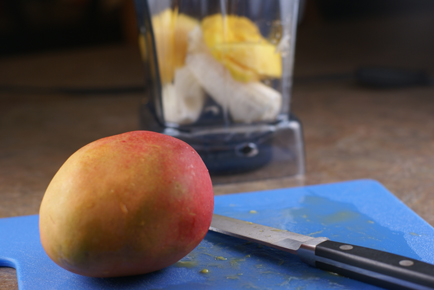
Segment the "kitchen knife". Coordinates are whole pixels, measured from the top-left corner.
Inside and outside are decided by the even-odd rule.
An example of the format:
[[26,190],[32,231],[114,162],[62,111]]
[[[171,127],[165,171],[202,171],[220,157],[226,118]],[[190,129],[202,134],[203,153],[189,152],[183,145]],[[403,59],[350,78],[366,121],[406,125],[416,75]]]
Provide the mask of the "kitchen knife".
[[209,230],[254,242],[298,255],[302,261],[312,266],[358,280],[367,283],[390,289],[434,289],[434,266],[414,259],[360,246],[331,241],[327,238],[323,237],[316,238],[245,221],[214,214],[211,225]]

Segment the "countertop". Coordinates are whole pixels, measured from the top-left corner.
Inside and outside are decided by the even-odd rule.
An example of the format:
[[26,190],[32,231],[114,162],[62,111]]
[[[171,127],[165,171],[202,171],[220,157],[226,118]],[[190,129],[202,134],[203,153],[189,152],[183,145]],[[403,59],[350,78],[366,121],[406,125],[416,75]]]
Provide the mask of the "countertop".
[[[359,65],[370,64],[389,65],[412,68],[434,69],[434,38],[431,30],[424,32],[432,38],[423,36],[420,28],[434,27],[434,20],[429,17],[402,19],[399,25],[387,18],[367,23],[356,22],[345,25],[332,24],[300,26],[297,37],[294,83],[291,110],[302,122],[306,157],[306,172],[304,176],[215,186],[215,194],[223,194],[275,188],[327,183],[367,178],[379,181],[430,224],[434,225],[434,135],[434,87],[428,86],[388,89],[377,89],[360,86],[351,78],[351,74]],[[112,45],[4,58],[0,60],[0,218],[36,214],[46,187],[57,170],[72,153],[87,143],[106,136],[139,129],[138,110],[144,95],[139,92],[112,94],[105,93],[95,94],[86,93],[73,95],[52,90],[56,87],[139,87],[143,84],[144,74],[138,50],[134,45]],[[17,289],[15,270],[3,267],[0,272],[0,289]]]

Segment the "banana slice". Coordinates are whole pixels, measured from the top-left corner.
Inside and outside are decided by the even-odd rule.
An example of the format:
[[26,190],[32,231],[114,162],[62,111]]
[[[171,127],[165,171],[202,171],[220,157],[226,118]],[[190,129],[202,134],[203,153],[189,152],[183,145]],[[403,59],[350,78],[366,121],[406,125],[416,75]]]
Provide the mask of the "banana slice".
[[280,112],[281,104],[281,94],[277,91],[267,86],[260,82],[252,82],[239,86],[235,89],[229,104],[229,110],[235,122],[241,122],[250,123],[256,121],[271,121],[275,119]]
[[229,70],[222,64],[216,60],[206,48],[204,44],[200,28],[194,28],[189,35],[189,52],[186,58],[186,64],[202,87],[224,110],[228,110],[235,122],[251,123],[257,121],[269,121],[275,119],[280,111],[282,100],[281,93],[259,82],[242,83],[233,79]]
[[168,83],[163,86],[162,96],[164,116],[166,121],[179,124],[188,124],[196,122],[200,115],[205,101],[205,93],[196,79],[188,68],[184,66],[184,67],[175,70],[174,80],[174,84]]

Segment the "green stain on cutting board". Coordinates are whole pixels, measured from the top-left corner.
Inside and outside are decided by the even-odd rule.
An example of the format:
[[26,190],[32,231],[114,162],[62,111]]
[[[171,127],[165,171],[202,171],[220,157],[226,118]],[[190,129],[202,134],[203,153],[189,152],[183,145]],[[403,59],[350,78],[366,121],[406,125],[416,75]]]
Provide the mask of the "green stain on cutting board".
[[[225,285],[238,289],[260,289],[254,281],[271,281],[270,289],[277,285],[283,289],[297,289],[300,285],[304,287],[314,281],[323,280],[326,284],[325,288],[340,289],[339,282],[342,277],[307,266],[297,256],[261,245],[216,233],[209,232],[203,242],[204,247],[197,248],[196,257],[199,262],[197,270],[209,269],[209,275],[202,275],[211,286],[217,283],[224,288]],[[239,206],[237,211],[233,211],[233,207],[228,205],[228,215],[235,218],[275,227],[277,232],[281,230],[287,230],[315,237],[327,237],[333,240],[355,244],[359,243],[385,251],[390,249],[375,247],[379,240],[387,240],[386,244],[399,245],[404,252],[413,252],[412,256],[418,257],[407,243],[404,236],[406,233],[394,231],[381,225],[381,221],[377,221],[370,216],[363,214],[353,204],[332,200],[324,197],[313,195],[304,195],[295,207],[275,208],[258,207],[257,214],[251,214],[252,208]],[[242,278],[237,279],[237,273],[243,273]],[[220,210],[219,214],[225,214],[224,210]],[[222,256],[226,259],[218,259]]]
[[198,264],[198,262],[194,260],[193,261],[191,260],[182,260],[175,263],[176,268],[177,267],[193,268],[196,267]]
[[[336,203],[322,197],[312,196],[306,196],[303,202],[308,206],[300,208],[292,209],[288,209],[287,215],[288,214],[296,218],[301,216],[303,218],[311,222],[316,222],[323,225],[331,225],[339,223],[343,223],[357,220],[358,219],[363,218],[359,212],[353,209],[347,205],[343,206],[343,203]],[[317,208],[321,208],[320,212]],[[371,221],[368,218],[367,222]]]
[[[269,209],[263,208],[255,215],[251,215],[248,208],[242,211],[231,213],[232,217],[246,220],[250,220],[256,223],[270,225],[277,228],[291,231],[314,237],[326,237],[333,240],[339,237],[338,241],[345,242],[350,242],[357,244],[362,241],[366,247],[374,247],[380,250],[388,251],[390,247],[379,248],[375,246],[378,241],[385,240],[389,243],[397,245],[402,249],[405,247],[405,251],[410,252],[412,257],[419,257],[409,246],[404,236],[409,233],[398,232],[381,225],[381,221],[376,221],[371,217],[360,212],[354,204],[337,201],[313,194],[303,196],[296,207],[275,209],[274,207]],[[416,236],[413,232],[409,234]]]
[[[405,233],[401,232],[397,232],[383,226],[378,222],[373,221],[372,217],[366,215],[362,213],[352,204],[331,200],[324,197],[311,195],[313,196],[304,196],[300,204],[302,206],[295,208],[282,209],[280,214],[282,218],[286,218],[287,223],[298,225],[308,225],[318,230],[314,232],[305,233],[296,226],[293,231],[316,237],[327,237],[333,240],[336,232],[341,234],[339,241],[345,242],[350,241],[357,241],[353,244],[363,240],[365,245],[370,246],[374,246],[374,241],[385,240],[392,243],[404,245],[408,245],[404,237]],[[419,256],[408,246],[408,251],[413,253],[415,257]],[[342,232],[345,231],[345,236],[342,241]],[[388,248],[383,248],[378,250],[388,251]],[[287,224],[284,228],[291,228]]]

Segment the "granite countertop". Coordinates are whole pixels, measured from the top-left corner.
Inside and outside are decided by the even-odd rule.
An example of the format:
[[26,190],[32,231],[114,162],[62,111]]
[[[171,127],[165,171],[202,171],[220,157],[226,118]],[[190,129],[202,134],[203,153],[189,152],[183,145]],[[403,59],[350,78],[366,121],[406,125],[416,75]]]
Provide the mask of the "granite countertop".
[[[434,86],[379,90],[359,86],[347,75],[361,64],[372,63],[434,69],[433,53],[434,39],[417,38],[411,33],[396,35],[386,43],[383,37],[398,29],[385,20],[380,20],[384,22],[365,25],[354,23],[349,26],[301,27],[298,35],[296,55],[295,78],[291,110],[302,121],[306,155],[306,172],[305,176],[215,186],[215,195],[265,189],[335,182],[366,178],[378,180],[400,199],[430,224],[434,226],[434,178]],[[144,77],[139,53],[136,46],[116,45],[1,59],[0,65],[0,217],[37,214],[41,199],[50,180],[62,163],[78,148],[98,138],[138,129],[138,109],[143,99],[143,93],[69,95],[53,91],[52,87],[80,87],[141,86]],[[7,268],[0,270],[0,289],[17,289],[15,270]],[[41,91],[29,90],[30,87],[38,87]],[[402,37],[408,37],[409,42],[402,42]],[[428,24],[416,22],[415,26]],[[343,39],[344,33],[350,37]],[[323,75],[330,77],[311,77]]]

